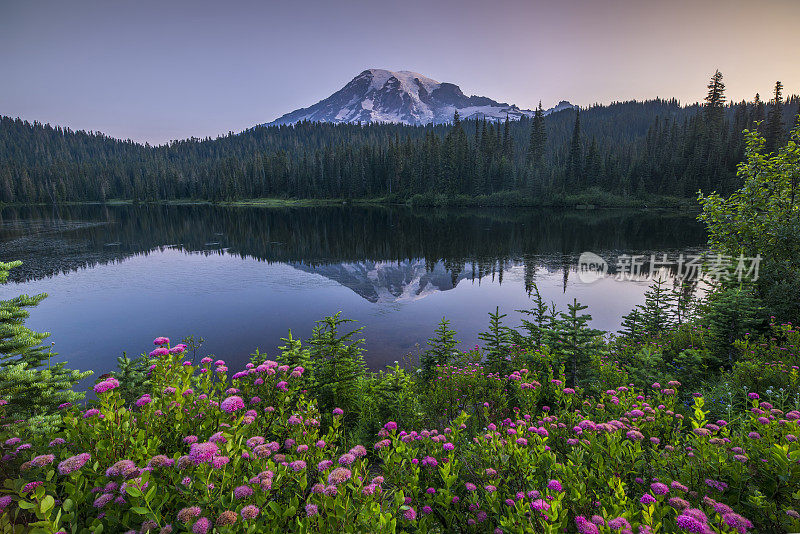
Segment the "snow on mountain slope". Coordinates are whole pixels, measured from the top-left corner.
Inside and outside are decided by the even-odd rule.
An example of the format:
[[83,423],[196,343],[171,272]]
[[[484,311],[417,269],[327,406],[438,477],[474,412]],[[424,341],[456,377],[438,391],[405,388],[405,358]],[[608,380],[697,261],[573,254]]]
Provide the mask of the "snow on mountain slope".
[[[519,120],[523,115],[532,116],[535,111],[521,109],[514,105],[495,101],[486,97],[473,96],[467,97],[456,84],[440,82],[411,71],[390,71],[382,69],[367,69],[357,76],[341,89],[329,97],[307,108],[298,109],[275,120],[267,125],[293,124],[305,120],[315,122],[348,123],[386,122],[416,125],[432,123],[446,123],[452,121],[455,111],[464,119],[505,120],[506,116],[511,120]],[[546,110],[545,114],[573,107],[569,102],[562,101],[556,107]]]
[[438,262],[430,271],[426,262],[420,259],[398,262],[372,261],[368,260],[348,263],[318,265],[314,266],[299,262],[289,263],[294,267],[305,272],[315,273],[342,284],[370,302],[395,303],[419,300],[435,293],[452,289],[462,280],[467,278],[466,272],[462,272],[455,278],[449,273],[442,262]]

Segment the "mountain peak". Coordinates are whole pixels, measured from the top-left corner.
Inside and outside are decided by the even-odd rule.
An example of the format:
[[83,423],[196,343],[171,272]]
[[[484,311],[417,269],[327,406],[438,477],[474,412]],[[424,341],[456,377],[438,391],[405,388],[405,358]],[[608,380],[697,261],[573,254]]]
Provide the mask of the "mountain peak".
[[364,71],[354,79],[364,76],[370,76],[373,81],[373,87],[377,88],[381,88],[390,78],[394,78],[401,82],[403,85],[414,86],[418,80],[429,93],[441,84],[439,82],[416,72],[404,70],[400,71],[391,71],[384,69],[372,68]]
[[[298,109],[279,118],[268,125],[292,124],[303,121],[340,123],[375,122],[401,123],[413,125],[450,122],[456,110],[463,119],[505,120],[506,116],[515,121],[524,116],[532,116],[533,110],[522,110],[516,106],[479,96],[466,97],[457,85],[438,81],[413,71],[393,71],[376,68],[370,68],[360,73],[341,89],[329,97],[307,108]],[[546,113],[572,107],[568,102],[563,101]]]

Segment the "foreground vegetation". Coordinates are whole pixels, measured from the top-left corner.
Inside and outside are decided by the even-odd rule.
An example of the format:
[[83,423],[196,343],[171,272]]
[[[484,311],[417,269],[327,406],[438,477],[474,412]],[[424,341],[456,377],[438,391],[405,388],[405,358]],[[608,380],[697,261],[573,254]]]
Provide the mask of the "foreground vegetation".
[[[682,405],[681,383],[672,381],[642,389],[622,384],[596,395],[564,386],[566,377],[524,368],[501,376],[480,365],[436,366],[433,378],[416,403],[396,406],[398,419],[414,420],[417,406],[436,424],[412,428],[389,419],[365,447],[347,440],[354,414],[313,401],[305,368],[260,359],[231,375],[222,361],[189,362],[183,346],[171,347],[158,338],[149,389],[129,406],[123,399],[124,384],[110,377],[95,384],[98,402],[86,407],[64,406],[58,431],[46,434],[7,432],[3,440],[6,492],[3,521],[44,532],[69,531],[210,532],[389,532],[398,530],[428,532],[627,532],[732,532],[797,531],[797,484],[800,480],[799,412],[785,399],[774,405],[753,393],[734,400],[728,420],[715,419],[699,395],[689,409]],[[381,378],[400,386],[399,395],[409,395],[411,379],[397,367]],[[508,364],[515,367],[536,355],[516,354]],[[797,367],[788,373],[796,391]],[[446,424],[442,415],[459,413]]]
[[[233,373],[224,362],[198,353],[198,338],[175,344],[157,337],[153,351],[133,361],[123,357],[116,373],[99,377],[93,388],[94,399],[81,404],[70,386],[85,376],[58,365],[42,365],[48,355],[40,345],[45,336],[25,328],[26,307],[35,306],[40,296],[3,301],[0,310],[2,491],[0,525],[4,532],[509,532],[652,533],[665,532],[792,532],[800,529],[800,363],[796,279],[800,271],[795,194],[800,158],[799,128],[778,155],[766,156],[760,136],[748,133],[748,158],[739,171],[745,187],[727,199],[714,195],[701,198],[713,248],[723,254],[762,254],[768,274],[757,281],[725,276],[700,298],[656,280],[641,306],[627,315],[617,336],[590,329],[588,316],[577,301],[560,312],[544,303],[533,285],[533,304],[521,326],[510,329],[499,311],[492,313],[480,347],[462,351],[447,320],[443,319],[415,368],[396,364],[376,374],[365,371],[360,333],[339,315],[321,320],[305,343],[289,335],[275,360],[256,352],[246,367]],[[0,264],[0,281],[14,264]]]

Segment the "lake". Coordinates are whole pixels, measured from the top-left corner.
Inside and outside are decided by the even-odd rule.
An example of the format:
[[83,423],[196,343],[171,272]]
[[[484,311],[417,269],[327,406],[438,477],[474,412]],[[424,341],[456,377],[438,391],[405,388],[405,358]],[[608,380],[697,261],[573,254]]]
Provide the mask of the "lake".
[[[703,249],[707,234],[693,214],[615,210],[449,210],[367,207],[274,208],[197,205],[114,206],[84,205],[53,207],[6,207],[0,211],[0,260],[23,260],[25,265],[12,271],[11,283],[0,287],[0,298],[45,292],[50,296],[31,312],[27,325],[34,330],[51,332],[55,351],[74,368],[109,372],[123,351],[133,356],[152,349],[152,338],[165,334],[175,342],[190,334],[206,338],[201,351],[225,359],[232,368],[242,367],[257,346],[272,358],[290,328],[295,337],[308,338],[315,320],[338,311],[364,329],[367,362],[374,370],[419,350],[444,315],[450,320],[464,346],[474,346],[488,323],[487,313],[499,306],[510,326],[519,325],[519,309],[530,308],[529,292],[534,282],[545,299],[563,309],[574,298],[589,306],[594,328],[617,331],[622,316],[640,303],[649,284],[646,272],[623,280],[613,274],[615,259],[626,255],[679,254]],[[610,271],[591,284],[578,277],[578,257],[589,250],[609,260]]]

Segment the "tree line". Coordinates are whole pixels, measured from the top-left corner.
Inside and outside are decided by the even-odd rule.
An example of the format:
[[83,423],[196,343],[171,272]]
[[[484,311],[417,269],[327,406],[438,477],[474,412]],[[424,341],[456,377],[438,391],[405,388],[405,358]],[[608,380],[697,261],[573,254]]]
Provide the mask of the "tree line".
[[511,193],[523,198],[541,199],[587,191],[600,191],[628,197],[694,197],[698,191],[728,193],[740,187],[735,168],[744,156],[744,129],[758,130],[766,139],[765,150],[773,152],[785,144],[800,107],[800,96],[784,98],[782,84],[777,82],[767,103],[757,93],[752,101],[727,102],[722,74],[715,72],[703,104],[682,105],[675,99],[619,102],[565,110],[545,116],[540,105],[533,118],[495,123],[484,120],[460,120],[457,112],[451,124],[412,126],[397,124],[338,124],[302,122],[291,126],[261,126],[214,139],[188,139],[157,146],[115,139],[97,132],[79,131],[0,116],[0,202],[35,202],[198,199],[220,201],[265,197],[306,198],[380,198],[401,200]]

